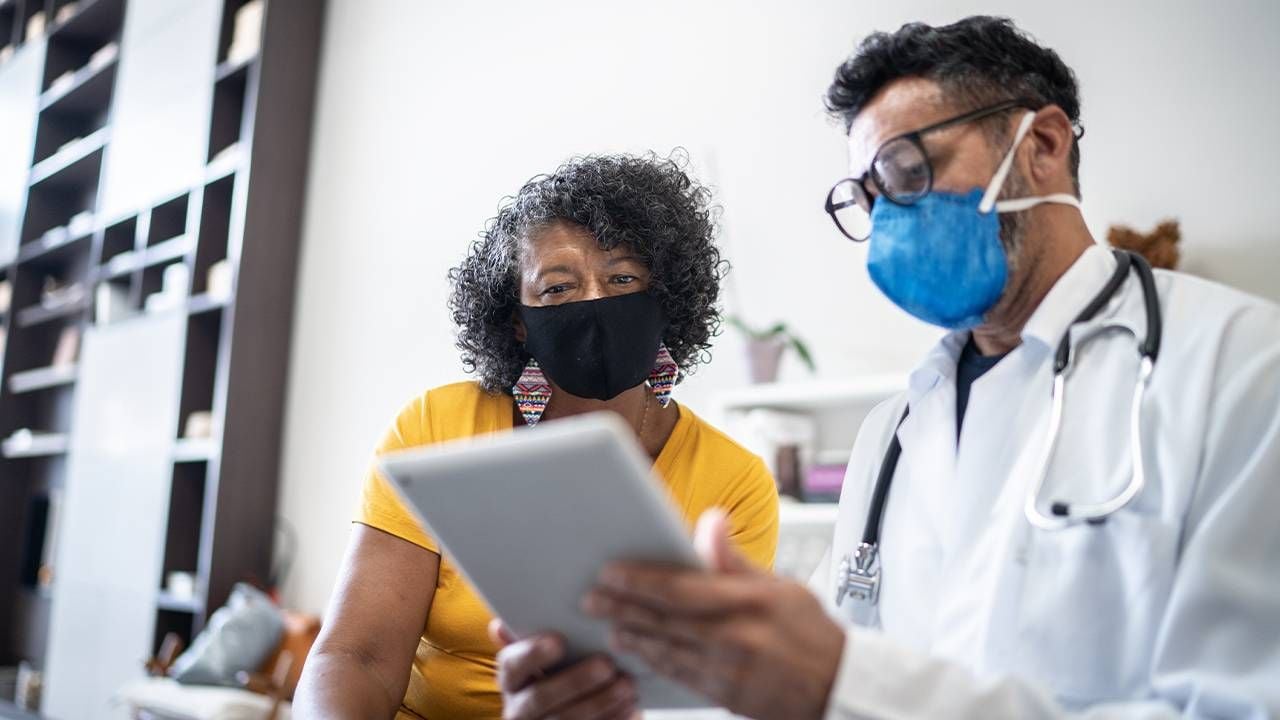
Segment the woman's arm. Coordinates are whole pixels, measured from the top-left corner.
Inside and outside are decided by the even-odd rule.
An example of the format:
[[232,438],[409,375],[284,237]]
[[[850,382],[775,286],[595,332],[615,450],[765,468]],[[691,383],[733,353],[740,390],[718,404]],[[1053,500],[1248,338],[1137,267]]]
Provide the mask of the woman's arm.
[[400,538],[356,523],[323,629],[307,659],[292,709],[297,718],[353,719],[358,718],[392,718],[401,705],[407,687],[413,656],[426,624],[438,578],[439,556]]

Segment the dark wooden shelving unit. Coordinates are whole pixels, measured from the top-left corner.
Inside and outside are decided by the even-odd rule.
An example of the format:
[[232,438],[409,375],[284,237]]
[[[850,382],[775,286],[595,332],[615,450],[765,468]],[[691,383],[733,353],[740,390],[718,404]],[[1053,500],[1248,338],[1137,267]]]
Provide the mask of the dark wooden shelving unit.
[[[209,38],[204,80],[188,91],[203,95],[204,122],[192,132],[202,160],[186,175],[191,181],[130,210],[103,198],[113,193],[111,166],[122,147],[137,151],[140,115],[121,110],[120,89],[156,63],[154,48],[139,52],[129,0],[79,0],[71,16],[54,21],[68,0],[0,0],[0,48],[24,44],[26,21],[37,11],[47,17],[32,139],[24,151],[31,161],[14,259],[0,266],[0,280],[12,283],[12,306],[0,315],[0,332],[8,333],[0,357],[0,441],[22,428],[50,433],[28,448],[0,454],[0,663],[46,666],[53,598],[58,596],[57,566],[48,585],[37,568],[50,496],[73,492],[83,473],[67,478],[81,433],[95,432],[76,423],[77,392],[89,392],[84,360],[54,364],[55,350],[71,331],[87,337],[106,328],[104,297],[121,316],[111,322],[143,323],[179,312],[186,331],[172,351],[181,364],[181,380],[170,392],[178,421],[162,459],[169,467],[166,516],[154,519],[163,532],[150,611],[154,613],[153,649],[169,631],[191,640],[239,581],[267,582],[272,561],[284,397],[299,237],[324,3],[313,0],[261,0],[263,18],[257,43],[235,42],[237,12],[252,0],[199,0],[219,4]],[[192,413],[209,413],[210,438],[186,439],[184,429]],[[193,596],[172,593],[166,583],[171,573],[189,573],[194,580]],[[56,304],[47,289],[80,286],[80,295]],[[165,287],[166,273],[187,282],[172,296]],[[164,308],[148,308],[148,299],[164,290]],[[211,286],[209,272],[217,266],[222,280]]]

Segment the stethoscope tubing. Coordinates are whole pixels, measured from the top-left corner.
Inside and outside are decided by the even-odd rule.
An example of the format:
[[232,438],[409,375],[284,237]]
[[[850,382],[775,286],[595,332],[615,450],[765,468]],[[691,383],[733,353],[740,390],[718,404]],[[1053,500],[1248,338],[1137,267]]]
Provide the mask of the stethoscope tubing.
[[[1162,320],[1154,274],[1148,262],[1139,255],[1121,250],[1112,250],[1118,265],[1109,280],[1072,322],[1055,352],[1050,422],[1034,485],[1027,497],[1024,512],[1031,526],[1043,530],[1058,530],[1077,523],[1100,524],[1134,500],[1145,486],[1146,477],[1142,446],[1141,413],[1147,387],[1153,374],[1162,339]],[[1131,456],[1133,467],[1129,483],[1118,495],[1098,503],[1086,504],[1052,501],[1049,515],[1041,511],[1039,500],[1061,429],[1067,377],[1071,372],[1079,347],[1103,333],[1118,330],[1128,332],[1137,341],[1136,333],[1127,326],[1111,323],[1092,328],[1080,337],[1073,349],[1071,327],[1090,321],[1112,300],[1127,278],[1131,270],[1137,274],[1143,291],[1146,322],[1145,337],[1138,343],[1140,366],[1129,415]],[[878,545],[884,510],[902,450],[898,432],[909,413],[909,406],[899,419],[881,465],[870,503],[861,541],[855,553],[846,556],[841,562],[837,587],[837,606],[841,605],[853,584],[860,588],[856,595],[874,605],[877,601],[880,572]]]

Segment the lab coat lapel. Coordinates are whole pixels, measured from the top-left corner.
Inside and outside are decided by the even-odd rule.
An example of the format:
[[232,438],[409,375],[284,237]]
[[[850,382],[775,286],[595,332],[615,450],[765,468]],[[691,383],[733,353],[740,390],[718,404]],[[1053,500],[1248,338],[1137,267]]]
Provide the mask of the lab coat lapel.
[[912,376],[908,394],[910,413],[898,431],[902,453],[887,502],[882,530],[881,563],[883,576],[879,620],[892,635],[912,647],[927,649],[938,594],[940,533],[948,511],[940,489],[953,484],[954,470],[954,439],[954,358],[966,335],[962,333],[958,340],[952,335],[945,338]]
[[1001,599],[1009,597],[1005,584],[1017,581],[1017,574],[1009,574],[1009,559],[1016,557],[1027,533],[1020,508],[1038,459],[1048,419],[1050,377],[1048,353],[1038,343],[1019,346],[972,386],[956,463],[955,480],[946,498],[952,520],[943,539],[944,557],[942,589],[935,618],[933,652],[968,663],[972,667],[984,667],[992,642],[1000,642]]
[[909,533],[927,532],[946,538],[947,510],[947,488],[954,486],[955,466],[955,406],[956,400],[954,379],[956,359],[968,336],[967,332],[945,336],[912,376],[909,397],[910,413],[899,431],[902,454],[899,473],[894,482],[892,492],[901,495],[900,508],[911,508],[901,515],[910,522],[904,529]]

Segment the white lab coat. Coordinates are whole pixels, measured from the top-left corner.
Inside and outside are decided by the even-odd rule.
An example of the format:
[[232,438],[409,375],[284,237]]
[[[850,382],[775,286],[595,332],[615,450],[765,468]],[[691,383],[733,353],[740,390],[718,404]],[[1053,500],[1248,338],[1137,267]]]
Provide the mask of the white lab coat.
[[[1280,712],[1280,307],[1203,280],[1177,273],[1157,272],[1165,338],[1142,412],[1147,486],[1133,502],[1101,526],[1080,525],[1057,531],[1033,530],[1022,508],[1045,437],[1049,417],[1053,350],[1076,314],[1105,283],[1116,264],[1107,249],[1091,247],[1054,286],[1023,331],[1023,343],[973,385],[958,447],[955,428],[955,361],[968,333],[946,336],[911,376],[907,392],[874,410],[859,433],[846,476],[832,550],[814,577],[814,587],[835,617],[851,623],[827,718],[947,718],[1160,717],[1263,718]],[[1064,425],[1043,497],[1084,503],[1110,498],[1123,489],[1130,471],[1128,418],[1138,363],[1135,342],[1121,333],[1086,344],[1067,383]],[[860,539],[875,478],[905,402],[911,411],[899,434],[903,452],[886,507],[881,537],[882,588],[876,613],[859,619],[834,606],[835,568]],[[1146,334],[1141,287],[1133,274],[1097,320],[1119,320]]]

